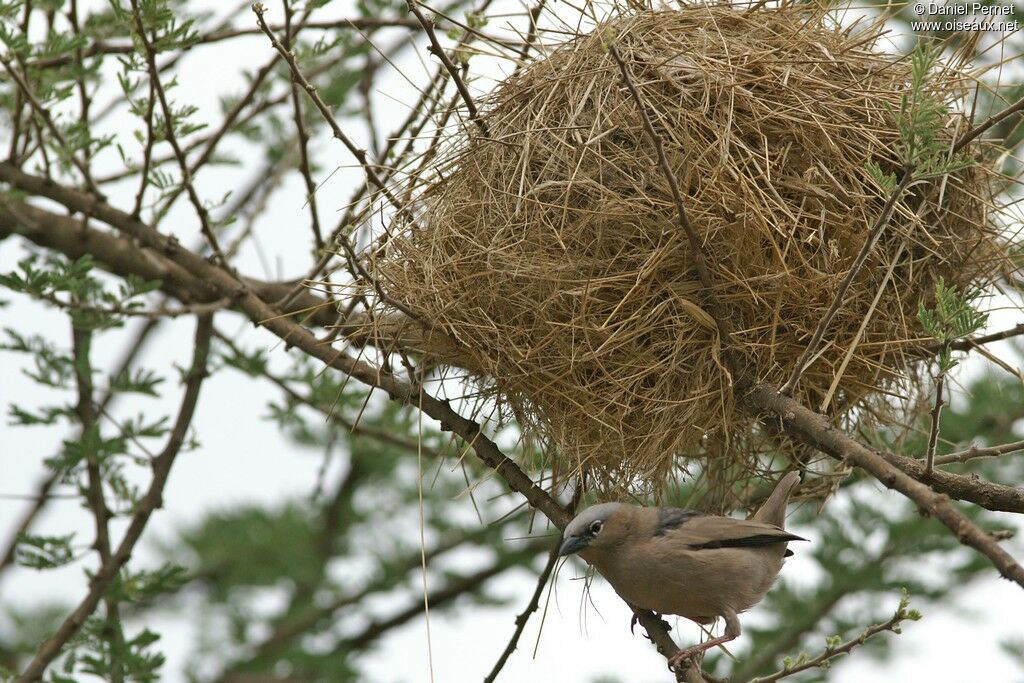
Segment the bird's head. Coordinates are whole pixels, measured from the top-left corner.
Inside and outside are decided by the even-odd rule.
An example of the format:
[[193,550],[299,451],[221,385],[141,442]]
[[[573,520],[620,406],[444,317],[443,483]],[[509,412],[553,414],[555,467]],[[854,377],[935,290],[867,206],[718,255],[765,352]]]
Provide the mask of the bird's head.
[[626,530],[624,519],[629,506],[612,502],[594,505],[580,512],[565,528],[562,545],[559,550],[559,555],[564,556],[591,549],[597,550],[611,546],[622,540]]

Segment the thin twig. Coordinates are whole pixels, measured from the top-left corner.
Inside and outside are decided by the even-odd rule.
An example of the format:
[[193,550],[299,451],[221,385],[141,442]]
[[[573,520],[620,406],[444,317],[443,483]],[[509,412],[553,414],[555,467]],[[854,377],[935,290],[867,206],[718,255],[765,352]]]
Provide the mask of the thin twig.
[[228,307],[232,304],[230,299],[224,298],[208,303],[201,303],[171,307],[164,305],[149,309],[125,307],[121,306],[101,307],[76,301],[63,301],[53,294],[44,293],[31,295],[38,299],[52,304],[64,310],[91,313],[103,315],[155,319],[175,318],[187,315],[197,315],[215,312]]
[[1019,451],[1024,450],[1024,440],[1023,440],[992,447],[974,447],[961,451],[941,456],[936,457],[935,461],[935,465],[942,465],[956,463],[964,463],[977,458],[990,457],[994,457]]
[[889,196],[845,278],[841,281],[834,294],[831,305],[819,322],[810,340],[795,365],[789,378],[781,390],[784,395],[791,396],[801,376],[808,366],[816,353],[825,333],[836,315],[845,302],[845,297],[848,289],[860,273],[868,257],[890,221],[898,201],[913,179],[913,168],[908,167],[904,171],[900,181]]
[[930,427],[927,444],[925,468],[923,477],[926,482],[930,478],[933,470],[940,427],[941,414],[944,403],[945,374],[940,371],[936,379],[936,393],[933,407],[930,413]]
[[610,55],[616,63],[626,86],[635,102],[643,121],[645,132],[655,147],[659,165],[669,185],[676,208],[676,216],[680,228],[687,237],[696,272],[708,299],[711,314],[716,323],[720,336],[728,347],[731,338],[732,328],[715,292],[714,283],[701,240],[689,219],[676,175],[669,162],[660,136],[655,131],[651,117],[640,93],[634,84],[626,64],[620,55],[614,43],[609,42],[607,46]]
[[65,644],[74,636],[96,608],[109,586],[129,559],[153,512],[163,505],[163,492],[174,461],[184,442],[187,431],[192,420],[202,384],[207,374],[207,364],[212,328],[212,316],[200,316],[197,320],[192,366],[187,374],[186,387],[176,421],[164,448],[152,463],[153,474],[149,488],[139,502],[138,507],[118,548],[91,578],[87,595],[57,629],[55,633],[41,644],[35,655],[17,679],[17,683],[29,683],[40,680],[47,667],[60,653]]
[[[12,565],[16,556],[18,541],[22,533],[29,531],[36,519],[43,510],[47,502],[53,498],[50,492],[60,479],[61,473],[57,471],[51,471],[37,484],[36,493],[30,496],[33,504],[22,517],[0,557],[0,573]],[[157,327],[156,320],[150,319],[143,325],[127,347],[127,351],[111,373],[110,377],[118,377],[129,371],[144,347],[151,333]],[[109,388],[96,405],[99,411],[104,412],[119,394]]]
[[550,551],[547,563],[538,578],[536,588],[529,602],[522,613],[518,614],[515,620],[515,629],[508,643],[489,674],[484,678],[484,683],[493,683],[516,648],[519,640],[531,616],[539,607],[540,598],[554,568],[559,558],[558,551],[560,544],[556,543]]
[[767,676],[752,679],[749,683],[771,683],[803,671],[824,667],[830,660],[849,653],[856,648],[862,645],[871,638],[881,633],[889,631],[899,633],[899,624],[908,619],[914,619],[907,613],[902,604],[891,618],[885,622],[868,627],[857,637],[833,647],[827,647],[818,655],[802,662],[785,668]]
[[[359,162],[370,182],[386,196],[400,213],[408,214],[408,209],[402,206],[369,163],[366,151],[354,144],[342,130],[333,115],[316,90],[302,73],[293,54],[285,48],[265,22],[264,15],[265,9],[261,3],[254,3],[252,7],[260,27],[271,41],[274,47],[290,66],[294,78],[305,90],[332,130],[334,137],[340,140]],[[349,240],[340,235],[338,241],[352,266],[366,282],[370,283],[382,301],[401,311],[413,319],[428,327],[429,323],[423,319],[421,315],[403,303],[390,297],[383,289],[377,280],[364,267]]]
[[432,21],[426,18],[420,9],[417,0],[407,0],[409,11],[413,13],[425,32],[430,42],[429,52],[438,57],[448,72],[469,112],[470,119],[476,126],[484,137],[489,137],[489,132],[486,124],[481,118],[475,103],[461,74],[439,42]]
[[1015,103],[1007,107],[998,113],[991,116],[982,123],[976,126],[959,138],[953,146],[951,155],[954,155],[990,129],[1005,120],[1011,116],[1024,110],[1024,97]]
[[[354,17],[334,20],[300,22],[295,26],[294,33],[304,30],[330,30],[347,29],[368,31],[386,28],[398,28],[417,29],[421,26],[416,20],[405,18]],[[181,53],[200,45],[206,45],[236,38],[261,34],[261,30],[257,28],[237,28],[223,29],[219,28],[196,36]],[[98,40],[82,50],[84,58],[101,55],[133,54],[137,49],[133,43],[114,43]],[[56,56],[36,60],[28,64],[33,69],[44,69],[67,65],[73,60],[70,56]],[[270,29],[276,32],[284,30],[284,25],[272,25]]]
[[134,28],[144,50],[149,72],[149,76],[159,100],[164,119],[166,139],[173,149],[182,177],[181,181],[186,191],[200,221],[201,229],[214,255],[230,273],[230,267],[221,249],[211,224],[207,209],[195,190],[187,158],[178,141],[174,127],[175,115],[168,102],[156,62],[156,53],[147,34],[138,0],[130,0],[134,18]]
[[[965,351],[969,351],[984,345],[1024,335],[1024,323],[1020,323],[1011,328],[986,335],[974,337],[970,337],[951,342],[949,346],[950,350]],[[934,350],[938,351],[938,345]]]
[[317,91],[301,71],[293,54],[287,50],[264,20],[265,6],[258,2],[252,5],[252,10],[256,15],[258,24],[263,33],[269,38],[274,48],[287,62],[295,79],[307,93],[332,131],[333,136],[343,144],[361,165],[369,181],[400,211],[406,211],[380,178],[375,169],[369,162],[367,152],[354,143],[343,131],[330,110]]
[[[316,184],[312,178],[310,166],[308,145],[310,137],[304,122],[298,83],[293,72],[290,87],[293,106],[293,116],[298,136],[300,161],[299,169],[306,188],[306,199],[310,214],[311,228],[313,233],[316,253],[320,253],[324,249],[324,244],[317,205],[316,194]],[[291,52],[293,35],[292,20],[294,12],[289,0],[283,0],[285,16],[285,31],[284,46],[287,51]]]
[[30,89],[28,84],[7,59],[0,55],[0,62],[23,94],[25,99],[43,122],[51,135],[53,135],[64,155],[79,171],[88,190],[100,198],[106,198],[98,188],[87,165],[72,152],[72,148],[53,120],[48,109],[42,106]]

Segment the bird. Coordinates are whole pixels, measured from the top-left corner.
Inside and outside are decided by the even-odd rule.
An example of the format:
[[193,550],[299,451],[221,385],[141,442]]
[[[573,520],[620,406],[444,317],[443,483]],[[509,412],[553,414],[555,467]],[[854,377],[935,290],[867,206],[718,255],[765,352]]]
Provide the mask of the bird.
[[758,603],[775,582],[786,557],[793,554],[787,547],[788,542],[808,540],[784,530],[787,501],[801,480],[798,472],[790,472],[779,481],[771,494],[754,515],[746,520],[672,507],[650,507],[614,502],[598,503],[579,512],[565,528],[558,554],[562,556],[577,555],[593,566],[634,610],[649,610],[662,615],[678,615],[704,625],[722,617],[726,623],[723,634],[676,653],[669,660],[669,667],[678,672],[685,662],[707,650],[736,639],[742,633],[738,616]]

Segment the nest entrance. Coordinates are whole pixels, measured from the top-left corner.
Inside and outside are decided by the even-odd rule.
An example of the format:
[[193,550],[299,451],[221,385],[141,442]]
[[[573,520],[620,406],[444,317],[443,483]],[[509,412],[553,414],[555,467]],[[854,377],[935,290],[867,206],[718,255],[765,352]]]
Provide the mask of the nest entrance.
[[[457,138],[416,201],[421,221],[400,231],[376,266],[386,289],[448,334],[457,346],[458,364],[473,371],[526,428],[554,446],[561,471],[587,471],[598,486],[624,488],[642,481],[656,489],[680,458],[704,458],[742,476],[753,473],[761,443],[751,420],[734,407],[733,385],[684,234],[678,230],[672,196],[636,107],[604,42],[613,39],[647,105],[683,192],[687,212],[706,249],[717,296],[735,329],[734,345],[753,381],[784,382],[887,199],[864,168],[869,161],[896,172],[898,133],[892,115],[910,84],[910,65],[872,49],[879,29],[852,34],[829,23],[827,15],[800,7],[746,13],[717,5],[671,11],[646,11],[618,18],[564,44],[499,86],[482,108],[490,137]],[[914,369],[928,343],[915,314],[939,277],[961,288],[987,284],[1004,249],[991,223],[987,174],[978,168],[919,184],[904,198],[797,389],[797,399],[840,418],[885,392],[905,392],[915,384]],[[951,103],[965,85],[961,74],[947,72],[937,77],[935,96]],[[952,139],[968,122],[951,108],[943,134]]]

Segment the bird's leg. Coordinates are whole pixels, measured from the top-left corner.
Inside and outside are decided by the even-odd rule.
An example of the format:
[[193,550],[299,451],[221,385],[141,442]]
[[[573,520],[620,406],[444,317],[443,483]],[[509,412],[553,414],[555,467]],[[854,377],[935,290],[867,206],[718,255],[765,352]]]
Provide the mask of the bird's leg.
[[669,668],[674,671],[681,670],[685,662],[710,649],[731,641],[739,637],[741,630],[739,621],[735,612],[730,609],[723,614],[727,626],[722,636],[710,639],[698,645],[681,650],[672,656],[668,662]]

